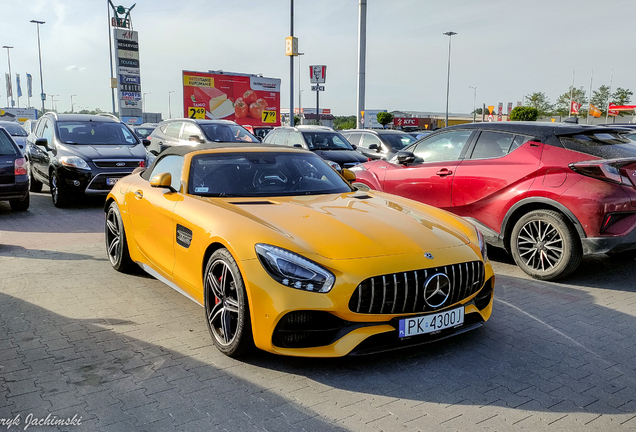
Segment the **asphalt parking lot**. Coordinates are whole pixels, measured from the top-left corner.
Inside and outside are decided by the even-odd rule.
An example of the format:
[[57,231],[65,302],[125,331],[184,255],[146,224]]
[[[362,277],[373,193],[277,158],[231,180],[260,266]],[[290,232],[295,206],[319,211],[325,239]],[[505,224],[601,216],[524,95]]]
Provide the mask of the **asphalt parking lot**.
[[68,420],[69,425],[58,428],[71,431],[213,431],[288,431],[573,430],[634,431],[636,422],[636,261],[616,261],[604,256],[588,257],[574,276],[558,284],[531,280],[501,251],[489,250],[498,279],[492,320],[476,331],[423,347],[371,356],[336,359],[295,359],[257,352],[239,361],[225,357],[214,348],[206,328],[202,308],[146,274],[122,275],[111,269],[103,245],[103,212],[99,199],[64,210],[54,208],[47,193],[31,194],[31,209],[26,213],[12,213],[7,203],[0,202],[0,427],[33,430],[53,430],[44,421]]

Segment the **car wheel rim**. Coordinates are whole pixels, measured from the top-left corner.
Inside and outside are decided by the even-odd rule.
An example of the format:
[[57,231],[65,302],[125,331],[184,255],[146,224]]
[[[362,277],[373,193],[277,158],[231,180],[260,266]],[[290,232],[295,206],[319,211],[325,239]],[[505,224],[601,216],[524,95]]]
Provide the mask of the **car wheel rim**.
[[116,264],[119,258],[121,237],[117,215],[114,209],[110,209],[107,215],[106,223],[107,229],[106,237],[108,252],[109,259],[112,264]]
[[520,231],[517,240],[517,248],[521,259],[525,265],[536,271],[547,271],[551,270],[559,264],[563,257],[563,239],[560,233],[553,225],[548,222],[540,220],[533,220],[524,225]]
[[55,175],[53,175],[51,179],[51,189],[53,201],[56,202],[58,201],[58,193],[57,176]]
[[236,288],[236,279],[231,269],[228,264],[221,260],[217,260],[211,265],[206,278],[206,288],[211,295],[207,304],[207,317],[210,328],[217,342],[223,346],[228,346],[233,342],[237,335],[237,331],[239,319],[239,305],[238,296]]

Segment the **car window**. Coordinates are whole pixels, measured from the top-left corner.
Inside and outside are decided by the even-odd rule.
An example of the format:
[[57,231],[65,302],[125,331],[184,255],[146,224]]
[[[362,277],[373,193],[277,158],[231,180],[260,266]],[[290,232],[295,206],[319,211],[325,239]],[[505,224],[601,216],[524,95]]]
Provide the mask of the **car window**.
[[179,138],[182,125],[182,122],[173,122],[175,123],[170,123],[166,128],[165,133],[167,136],[175,138]]
[[362,135],[362,141],[360,142],[360,146],[364,148],[368,148],[372,144],[376,144],[379,148],[381,145],[381,143],[378,137],[372,134],[366,133]]
[[212,153],[196,155],[192,159],[188,189],[188,193],[199,196],[218,197],[298,196],[321,194],[346,193],[352,190],[349,184],[345,181],[320,157],[311,153],[291,152],[235,152],[233,153]]
[[183,156],[175,155],[167,155],[160,159],[149,174],[144,174],[142,177],[148,180],[152,179],[156,175],[164,173],[171,173],[171,185],[175,190],[180,191],[181,182],[181,176],[183,164]]
[[508,153],[510,153],[518,148],[527,142],[532,140],[533,138],[529,136],[521,135],[516,135],[514,140],[508,151]]
[[564,136],[558,137],[565,148],[571,150],[598,157],[604,159],[609,159],[631,157],[636,157],[636,145],[627,135],[611,132],[600,132],[594,133],[578,134],[571,136]]
[[274,137],[273,138],[272,144],[281,145],[286,145],[286,141],[288,136],[289,136],[289,132],[281,131],[282,132],[278,132],[276,136]]
[[303,146],[304,142],[303,138],[301,133],[299,132],[293,131],[295,132],[290,132],[287,141],[287,145],[291,147],[292,147],[296,144]]
[[13,156],[18,155],[18,151],[8,134],[5,130],[0,129],[0,155],[6,155]]
[[202,124],[201,127],[208,141],[221,142],[259,142],[259,140],[242,126],[235,124]]
[[382,134],[381,137],[384,142],[388,143],[392,150],[401,150],[407,147],[416,141],[416,139],[410,135],[405,133],[404,134],[396,133],[392,133],[388,134]]
[[425,139],[416,145],[413,152],[417,157],[416,161],[421,162],[437,162],[458,160],[471,134],[471,130],[458,130],[441,133]]
[[14,124],[8,123],[4,124],[0,126],[4,128],[8,131],[7,132],[12,136],[25,137],[28,135],[27,134],[23,127],[19,124],[15,123]]
[[315,131],[315,132],[303,132],[302,134],[310,150],[353,150],[351,146],[347,140],[339,134],[334,132]]
[[278,132],[274,132],[272,131],[267,134],[263,140],[263,143],[268,143],[268,144],[272,143],[274,138],[278,135]]
[[514,138],[514,135],[506,133],[497,132],[483,131],[479,136],[471,156],[471,159],[488,159],[501,157],[508,153]]
[[107,121],[59,121],[56,123],[58,136],[61,142],[68,144],[87,145],[134,145],[138,144],[138,140],[131,130],[126,125],[122,123]]
[[351,134],[345,135],[345,138],[353,145],[359,145],[362,134],[358,133],[355,133]]
[[37,137],[42,137],[43,128],[46,121],[46,119],[43,119],[39,120],[36,126],[36,128],[35,133]]
[[48,143],[49,148],[50,147],[54,147],[53,134],[53,130],[51,122],[47,119],[45,119],[43,127],[41,133],[42,133],[41,138],[46,138]]
[[198,126],[195,125],[191,123],[185,123],[185,125],[181,134],[181,139],[184,140],[189,140],[190,136],[197,135],[195,136],[200,136],[202,135],[201,131]]
[[136,126],[135,131],[138,136],[143,139],[148,137],[154,130],[155,129],[151,127],[145,128],[147,127],[137,127]]

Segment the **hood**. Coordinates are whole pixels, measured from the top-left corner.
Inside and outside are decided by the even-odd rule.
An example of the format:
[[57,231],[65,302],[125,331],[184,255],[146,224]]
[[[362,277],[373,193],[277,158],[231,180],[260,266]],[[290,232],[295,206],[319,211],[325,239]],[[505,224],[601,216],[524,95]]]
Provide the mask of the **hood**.
[[146,152],[145,148],[142,144],[134,145],[73,145],[66,144],[58,146],[58,156],[69,155],[78,156],[88,160],[99,159],[146,159]]
[[354,150],[318,150],[314,152],[325,160],[330,160],[339,164],[346,163],[357,163],[366,162],[367,158],[358,152]]
[[[226,199],[227,208],[280,232],[299,246],[302,250],[316,253],[328,259],[346,259],[363,258],[410,253],[423,253],[468,244],[469,240],[465,234],[433,214],[443,214],[434,209],[429,215],[426,206],[417,204],[409,208],[373,194],[356,192],[339,195],[326,195],[267,199],[257,198]],[[455,217],[448,214],[449,219]]]

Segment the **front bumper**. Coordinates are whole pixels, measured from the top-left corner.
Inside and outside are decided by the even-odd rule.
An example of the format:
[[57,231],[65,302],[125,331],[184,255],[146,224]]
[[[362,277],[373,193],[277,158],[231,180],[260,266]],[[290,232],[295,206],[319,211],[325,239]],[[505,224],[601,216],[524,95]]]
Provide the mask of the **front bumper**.
[[58,174],[62,183],[63,181],[63,187],[72,193],[76,194],[97,195],[107,195],[114,185],[109,185],[107,179],[120,179],[132,173],[133,169],[101,169],[93,167],[91,171],[74,169],[63,167],[59,167]]
[[[255,344],[258,348],[277,354],[308,357],[337,357],[349,354],[363,354],[421,344],[445,338],[478,327],[488,320],[491,314],[495,280],[491,264],[486,260],[484,268],[485,283],[476,293],[455,303],[429,313],[381,314],[354,313],[348,305],[359,283],[371,276],[442,266],[452,263],[469,262],[477,259],[473,250],[467,246],[440,250],[435,252],[435,263],[418,256],[382,257],[348,260],[337,262],[339,269],[329,268],[336,276],[336,284],[330,292],[325,294],[303,291],[279,285],[266,273],[258,259],[241,261],[242,275],[250,275],[245,279],[250,305],[252,329]],[[404,338],[398,338],[399,319],[410,317],[419,317],[459,307],[464,305],[465,319],[463,326],[432,333]],[[294,334],[294,324],[298,330]]]

